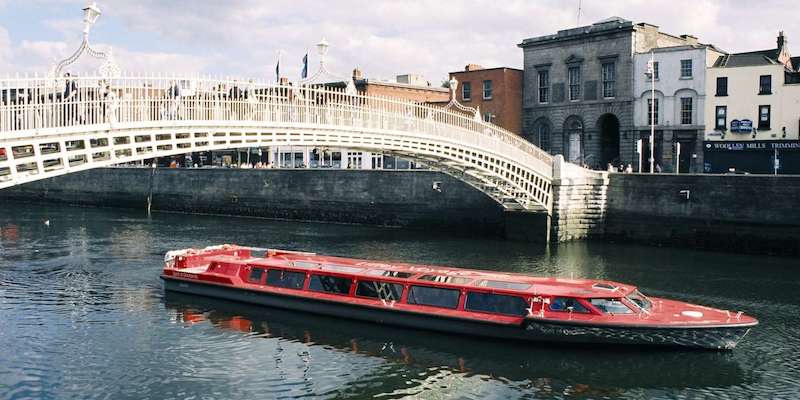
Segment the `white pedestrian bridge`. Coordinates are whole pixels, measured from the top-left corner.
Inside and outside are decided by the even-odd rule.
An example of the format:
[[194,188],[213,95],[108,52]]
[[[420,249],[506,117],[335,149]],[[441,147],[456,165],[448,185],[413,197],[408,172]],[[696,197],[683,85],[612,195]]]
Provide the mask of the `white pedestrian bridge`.
[[[466,182],[509,209],[551,212],[553,201],[554,160],[552,156],[516,135],[462,111],[385,97],[367,96],[359,93],[322,86],[296,87],[243,80],[154,76],[84,77],[77,78],[28,77],[0,79],[0,189],[33,181],[89,169],[199,151],[275,146],[310,146],[324,148],[342,147],[415,159]],[[591,173],[579,168],[568,168],[571,174]]]

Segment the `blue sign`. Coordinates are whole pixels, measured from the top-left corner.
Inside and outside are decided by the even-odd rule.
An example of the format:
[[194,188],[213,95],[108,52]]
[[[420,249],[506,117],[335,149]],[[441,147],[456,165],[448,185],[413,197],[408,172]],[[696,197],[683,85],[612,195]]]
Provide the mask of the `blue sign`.
[[741,120],[732,120],[731,123],[730,132],[736,132],[747,133],[752,132],[753,126],[752,121],[748,119]]

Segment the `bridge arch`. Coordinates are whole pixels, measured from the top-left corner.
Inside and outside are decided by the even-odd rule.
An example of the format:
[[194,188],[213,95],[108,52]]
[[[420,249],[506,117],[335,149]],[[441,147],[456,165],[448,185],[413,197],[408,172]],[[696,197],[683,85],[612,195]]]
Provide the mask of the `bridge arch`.
[[115,78],[83,77],[77,83],[79,96],[64,98],[61,90],[68,82],[41,78],[0,81],[0,90],[15,97],[0,104],[0,188],[82,170],[198,151],[289,145],[321,147],[339,147],[397,155],[418,160],[468,183],[510,209],[551,210],[553,163],[550,155],[523,139],[500,128],[458,113],[423,104],[322,88],[276,86],[253,82],[175,77],[120,76]]

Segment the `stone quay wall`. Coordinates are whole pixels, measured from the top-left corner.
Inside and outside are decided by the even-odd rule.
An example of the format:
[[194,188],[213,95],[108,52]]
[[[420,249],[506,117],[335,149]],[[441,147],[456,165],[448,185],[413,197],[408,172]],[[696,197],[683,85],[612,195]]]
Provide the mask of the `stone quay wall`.
[[607,195],[607,209],[603,237],[609,240],[758,254],[800,255],[800,176],[663,174],[610,174]]
[[[351,223],[456,232],[462,235],[503,235],[504,215],[502,207],[490,198],[463,182],[444,174],[432,171],[332,170],[231,169],[99,168],[29,183],[0,191],[0,200],[128,208],[146,210],[150,201],[152,211],[160,211],[260,217],[278,219]],[[440,182],[440,191],[433,189],[433,182]]]

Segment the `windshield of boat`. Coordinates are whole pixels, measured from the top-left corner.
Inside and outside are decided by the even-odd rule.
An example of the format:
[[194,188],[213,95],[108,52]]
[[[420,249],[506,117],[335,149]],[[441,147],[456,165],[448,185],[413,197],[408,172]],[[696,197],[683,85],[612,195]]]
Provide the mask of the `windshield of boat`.
[[622,299],[614,298],[593,298],[588,301],[599,310],[604,313],[615,314],[629,314],[634,312],[620,300]]
[[637,306],[646,311],[651,309],[653,303],[649,299],[638,290],[635,290],[627,296],[627,299],[636,304]]

